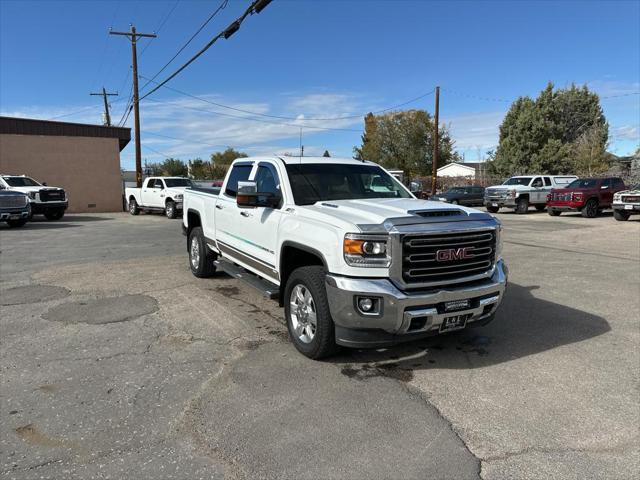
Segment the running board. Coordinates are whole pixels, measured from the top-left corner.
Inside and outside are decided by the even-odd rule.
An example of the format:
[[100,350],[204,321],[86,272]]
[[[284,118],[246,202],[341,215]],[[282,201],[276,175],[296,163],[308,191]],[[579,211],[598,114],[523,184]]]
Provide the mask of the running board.
[[273,300],[279,298],[279,287],[271,282],[263,279],[241,267],[236,265],[225,259],[219,259],[213,262],[219,270],[220,269],[232,277],[242,280],[259,291],[268,298]]

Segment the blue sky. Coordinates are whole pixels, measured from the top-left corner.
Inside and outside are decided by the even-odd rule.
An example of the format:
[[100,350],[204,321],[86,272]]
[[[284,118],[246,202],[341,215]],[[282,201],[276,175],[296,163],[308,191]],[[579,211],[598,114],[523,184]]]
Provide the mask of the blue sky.
[[[353,116],[397,105],[431,91],[436,84],[441,86],[441,120],[450,126],[457,149],[471,162],[498,143],[498,127],[512,99],[520,95],[535,95],[551,80],[558,86],[586,83],[603,97],[602,105],[610,124],[611,151],[618,154],[632,153],[640,142],[640,95],[633,94],[640,91],[640,1],[579,2],[483,2],[274,0],[261,14],[249,17],[232,39],[220,41],[168,85],[202,99],[189,97],[163,88],[141,103],[143,158],[156,162],[166,155],[184,159],[207,156],[230,145],[252,154],[297,152],[302,124],[305,152],[350,156],[360,139],[363,119],[304,120]],[[18,1],[0,0],[0,110],[1,114],[79,122],[100,123],[101,98],[88,96],[103,86],[121,95],[112,99],[114,121],[120,120],[131,87],[130,46],[124,37],[108,36],[108,28],[127,31],[131,22],[142,32],[158,31],[158,39],[140,41],[139,71],[146,78],[152,77],[220,4],[223,0]],[[162,79],[244,11],[250,0],[231,0],[158,79]],[[433,111],[433,94],[405,106]],[[286,120],[248,114],[213,105],[207,101],[251,112],[293,118]],[[133,143],[122,154],[122,167],[133,166]]]

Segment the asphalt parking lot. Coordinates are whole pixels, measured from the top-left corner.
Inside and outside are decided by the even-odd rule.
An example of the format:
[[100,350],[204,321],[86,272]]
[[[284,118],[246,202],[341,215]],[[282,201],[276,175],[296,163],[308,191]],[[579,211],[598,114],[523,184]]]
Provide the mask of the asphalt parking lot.
[[595,219],[533,212],[526,216],[498,213],[505,226],[505,257],[510,269],[510,286],[496,321],[485,327],[382,351],[347,351],[329,362],[313,362],[298,354],[288,342],[281,308],[244,284],[223,275],[202,281],[189,272],[180,222],[157,215],[69,215],[59,222],[36,221],[19,230],[0,227],[0,461],[2,478],[310,478],[423,478],[437,479],[486,478],[636,478],[640,470],[640,221],[615,222],[610,214]]

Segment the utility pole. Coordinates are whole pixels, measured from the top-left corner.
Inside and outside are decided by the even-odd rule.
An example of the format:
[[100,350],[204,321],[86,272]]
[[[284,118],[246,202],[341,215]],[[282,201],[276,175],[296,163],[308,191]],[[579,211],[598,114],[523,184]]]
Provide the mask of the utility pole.
[[107,99],[108,96],[116,96],[118,95],[117,91],[116,93],[107,93],[104,87],[103,87],[101,93],[90,93],[91,96],[102,96],[104,101],[105,116],[105,120],[106,126],[111,126],[111,121],[109,109],[109,105]]
[[137,40],[142,37],[155,38],[158,36],[154,34],[137,33],[135,28],[132,24],[130,32],[116,32],[110,31],[109,34],[127,36],[131,42],[132,48],[132,65],[133,87],[133,104],[134,112],[135,146],[136,168],[136,184],[139,189],[142,185],[141,145],[140,140],[140,128],[139,105],[138,79],[137,56]]
[[440,87],[436,85],[435,90],[435,104],[434,127],[434,140],[433,151],[432,174],[432,178],[431,195],[436,195],[437,174],[439,150],[439,99]]

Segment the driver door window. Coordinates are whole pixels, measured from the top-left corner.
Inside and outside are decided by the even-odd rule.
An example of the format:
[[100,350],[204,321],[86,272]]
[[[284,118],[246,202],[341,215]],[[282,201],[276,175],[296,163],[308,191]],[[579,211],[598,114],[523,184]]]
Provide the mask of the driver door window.
[[[256,175],[255,180],[257,184],[257,191],[260,193],[271,194],[272,198],[277,199],[281,199],[282,195],[281,194],[280,183],[276,172],[269,167],[261,165],[259,165]],[[260,198],[261,201],[266,199]]]

